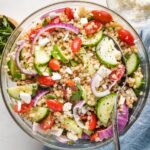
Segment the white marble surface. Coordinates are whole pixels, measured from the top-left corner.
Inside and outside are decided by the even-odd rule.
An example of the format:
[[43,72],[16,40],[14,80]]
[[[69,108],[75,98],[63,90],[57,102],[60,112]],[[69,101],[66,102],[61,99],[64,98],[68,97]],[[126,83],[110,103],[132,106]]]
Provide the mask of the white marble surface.
[[[42,150],[42,144],[38,142],[31,138],[19,128],[10,116],[3,103],[1,95],[0,96],[0,150]],[[0,0],[0,14],[4,14],[9,16],[9,17],[13,18],[17,21],[20,22],[27,16],[31,13],[38,9],[54,2],[59,1],[57,0]],[[106,6],[105,0],[92,0],[90,1],[94,1]]]

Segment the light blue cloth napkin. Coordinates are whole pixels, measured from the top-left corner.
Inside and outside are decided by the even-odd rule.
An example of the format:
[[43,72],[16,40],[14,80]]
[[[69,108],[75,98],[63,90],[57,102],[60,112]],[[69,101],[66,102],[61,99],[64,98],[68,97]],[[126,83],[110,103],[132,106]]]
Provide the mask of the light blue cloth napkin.
[[[150,150],[150,95],[145,106],[140,116],[130,129],[125,135],[120,138],[121,148],[121,150]],[[150,28],[144,28],[144,29],[139,32],[139,33],[148,52],[150,57]],[[98,150],[113,150],[113,143],[111,143],[101,148],[97,149]],[[46,147],[44,147],[43,150],[53,150]]]
[[[140,116],[137,120],[125,135],[120,138],[121,148],[121,150],[150,150],[150,94],[149,97],[145,106]],[[142,28],[144,29],[140,31],[139,34],[141,37],[150,57],[150,28],[148,27],[146,28]],[[96,150],[113,150],[113,145],[112,143],[108,145],[98,149]]]

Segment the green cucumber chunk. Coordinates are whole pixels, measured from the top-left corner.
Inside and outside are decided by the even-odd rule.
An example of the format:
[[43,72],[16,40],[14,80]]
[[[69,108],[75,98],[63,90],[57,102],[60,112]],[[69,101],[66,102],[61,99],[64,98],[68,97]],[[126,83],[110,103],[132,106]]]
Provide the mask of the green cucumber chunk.
[[94,46],[98,44],[101,40],[103,36],[102,31],[97,32],[94,36],[93,34],[93,36],[86,39],[82,39],[82,45],[85,46]]
[[138,88],[143,87],[141,86],[145,83],[144,80],[143,76],[139,76],[135,74],[134,73],[133,79],[134,77],[135,81],[134,89],[140,89]]
[[97,101],[96,110],[97,116],[102,124],[102,125],[107,126],[109,120],[111,116],[111,112],[112,113],[115,100],[117,98],[117,94],[113,93],[112,93],[108,95],[102,98],[101,98]]
[[139,59],[139,57],[137,53],[132,53],[134,54],[131,54],[127,60],[126,64],[127,70],[128,75],[130,75],[137,70],[138,67],[140,62]]
[[16,64],[15,60],[11,57],[7,64],[9,69],[9,74],[12,76],[13,80],[17,80],[22,79],[22,80],[26,78],[25,74],[20,73],[20,72],[17,67]]
[[36,70],[39,75],[52,75],[52,71],[51,70],[47,65],[41,66],[37,64],[34,65]]
[[30,118],[32,122],[39,122],[45,118],[49,113],[49,109],[44,107],[33,107],[30,112],[29,114],[29,118]]
[[34,96],[36,91],[38,87],[37,84],[27,84],[29,85],[17,86],[13,87],[9,87],[7,90],[8,94],[15,99],[19,100],[20,98],[20,92],[22,92],[30,94],[33,96]]
[[41,47],[36,46],[35,49],[35,64],[42,65],[44,65],[48,63],[50,59],[50,55],[45,51],[41,49],[39,48]]
[[51,52],[51,56],[52,54],[53,58],[57,59],[64,63],[68,63],[69,61],[67,59],[62,53],[58,46],[59,45],[55,45],[54,44],[53,49]]
[[83,136],[82,135],[82,129],[79,127],[78,126],[74,120],[67,118],[66,118],[62,121],[63,127],[64,125],[66,129],[70,131],[72,131],[78,134],[79,137]]
[[116,57],[114,53],[114,51],[116,51],[115,47],[114,49],[113,41],[109,39],[109,38],[105,36],[104,38],[103,36],[103,38],[96,48],[96,53],[98,58],[100,62],[106,66],[111,67],[115,67],[118,63]]

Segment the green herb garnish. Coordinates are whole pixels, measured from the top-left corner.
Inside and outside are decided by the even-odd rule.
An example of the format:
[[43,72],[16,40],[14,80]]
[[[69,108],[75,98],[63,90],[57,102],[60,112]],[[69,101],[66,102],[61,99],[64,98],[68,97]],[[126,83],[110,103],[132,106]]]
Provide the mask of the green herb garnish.
[[2,52],[6,43],[8,39],[15,27],[11,24],[6,16],[2,16],[4,17],[0,18],[0,58],[2,53]]

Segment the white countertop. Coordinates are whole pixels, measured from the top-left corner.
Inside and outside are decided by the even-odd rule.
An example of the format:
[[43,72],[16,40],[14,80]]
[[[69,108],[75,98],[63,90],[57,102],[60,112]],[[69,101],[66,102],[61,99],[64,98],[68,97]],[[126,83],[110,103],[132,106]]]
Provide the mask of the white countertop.
[[[42,144],[36,141],[31,138],[25,133],[20,129],[10,116],[3,103],[1,95],[0,96],[0,120],[0,150],[42,150]],[[55,2],[59,0],[0,0],[0,14],[4,14],[10,17],[15,19],[16,21],[20,22],[26,17],[30,14],[38,9],[43,7],[47,5],[52,3],[52,1]],[[99,1],[98,3],[106,6],[105,0],[99,0]],[[91,0],[97,2],[98,0]]]

